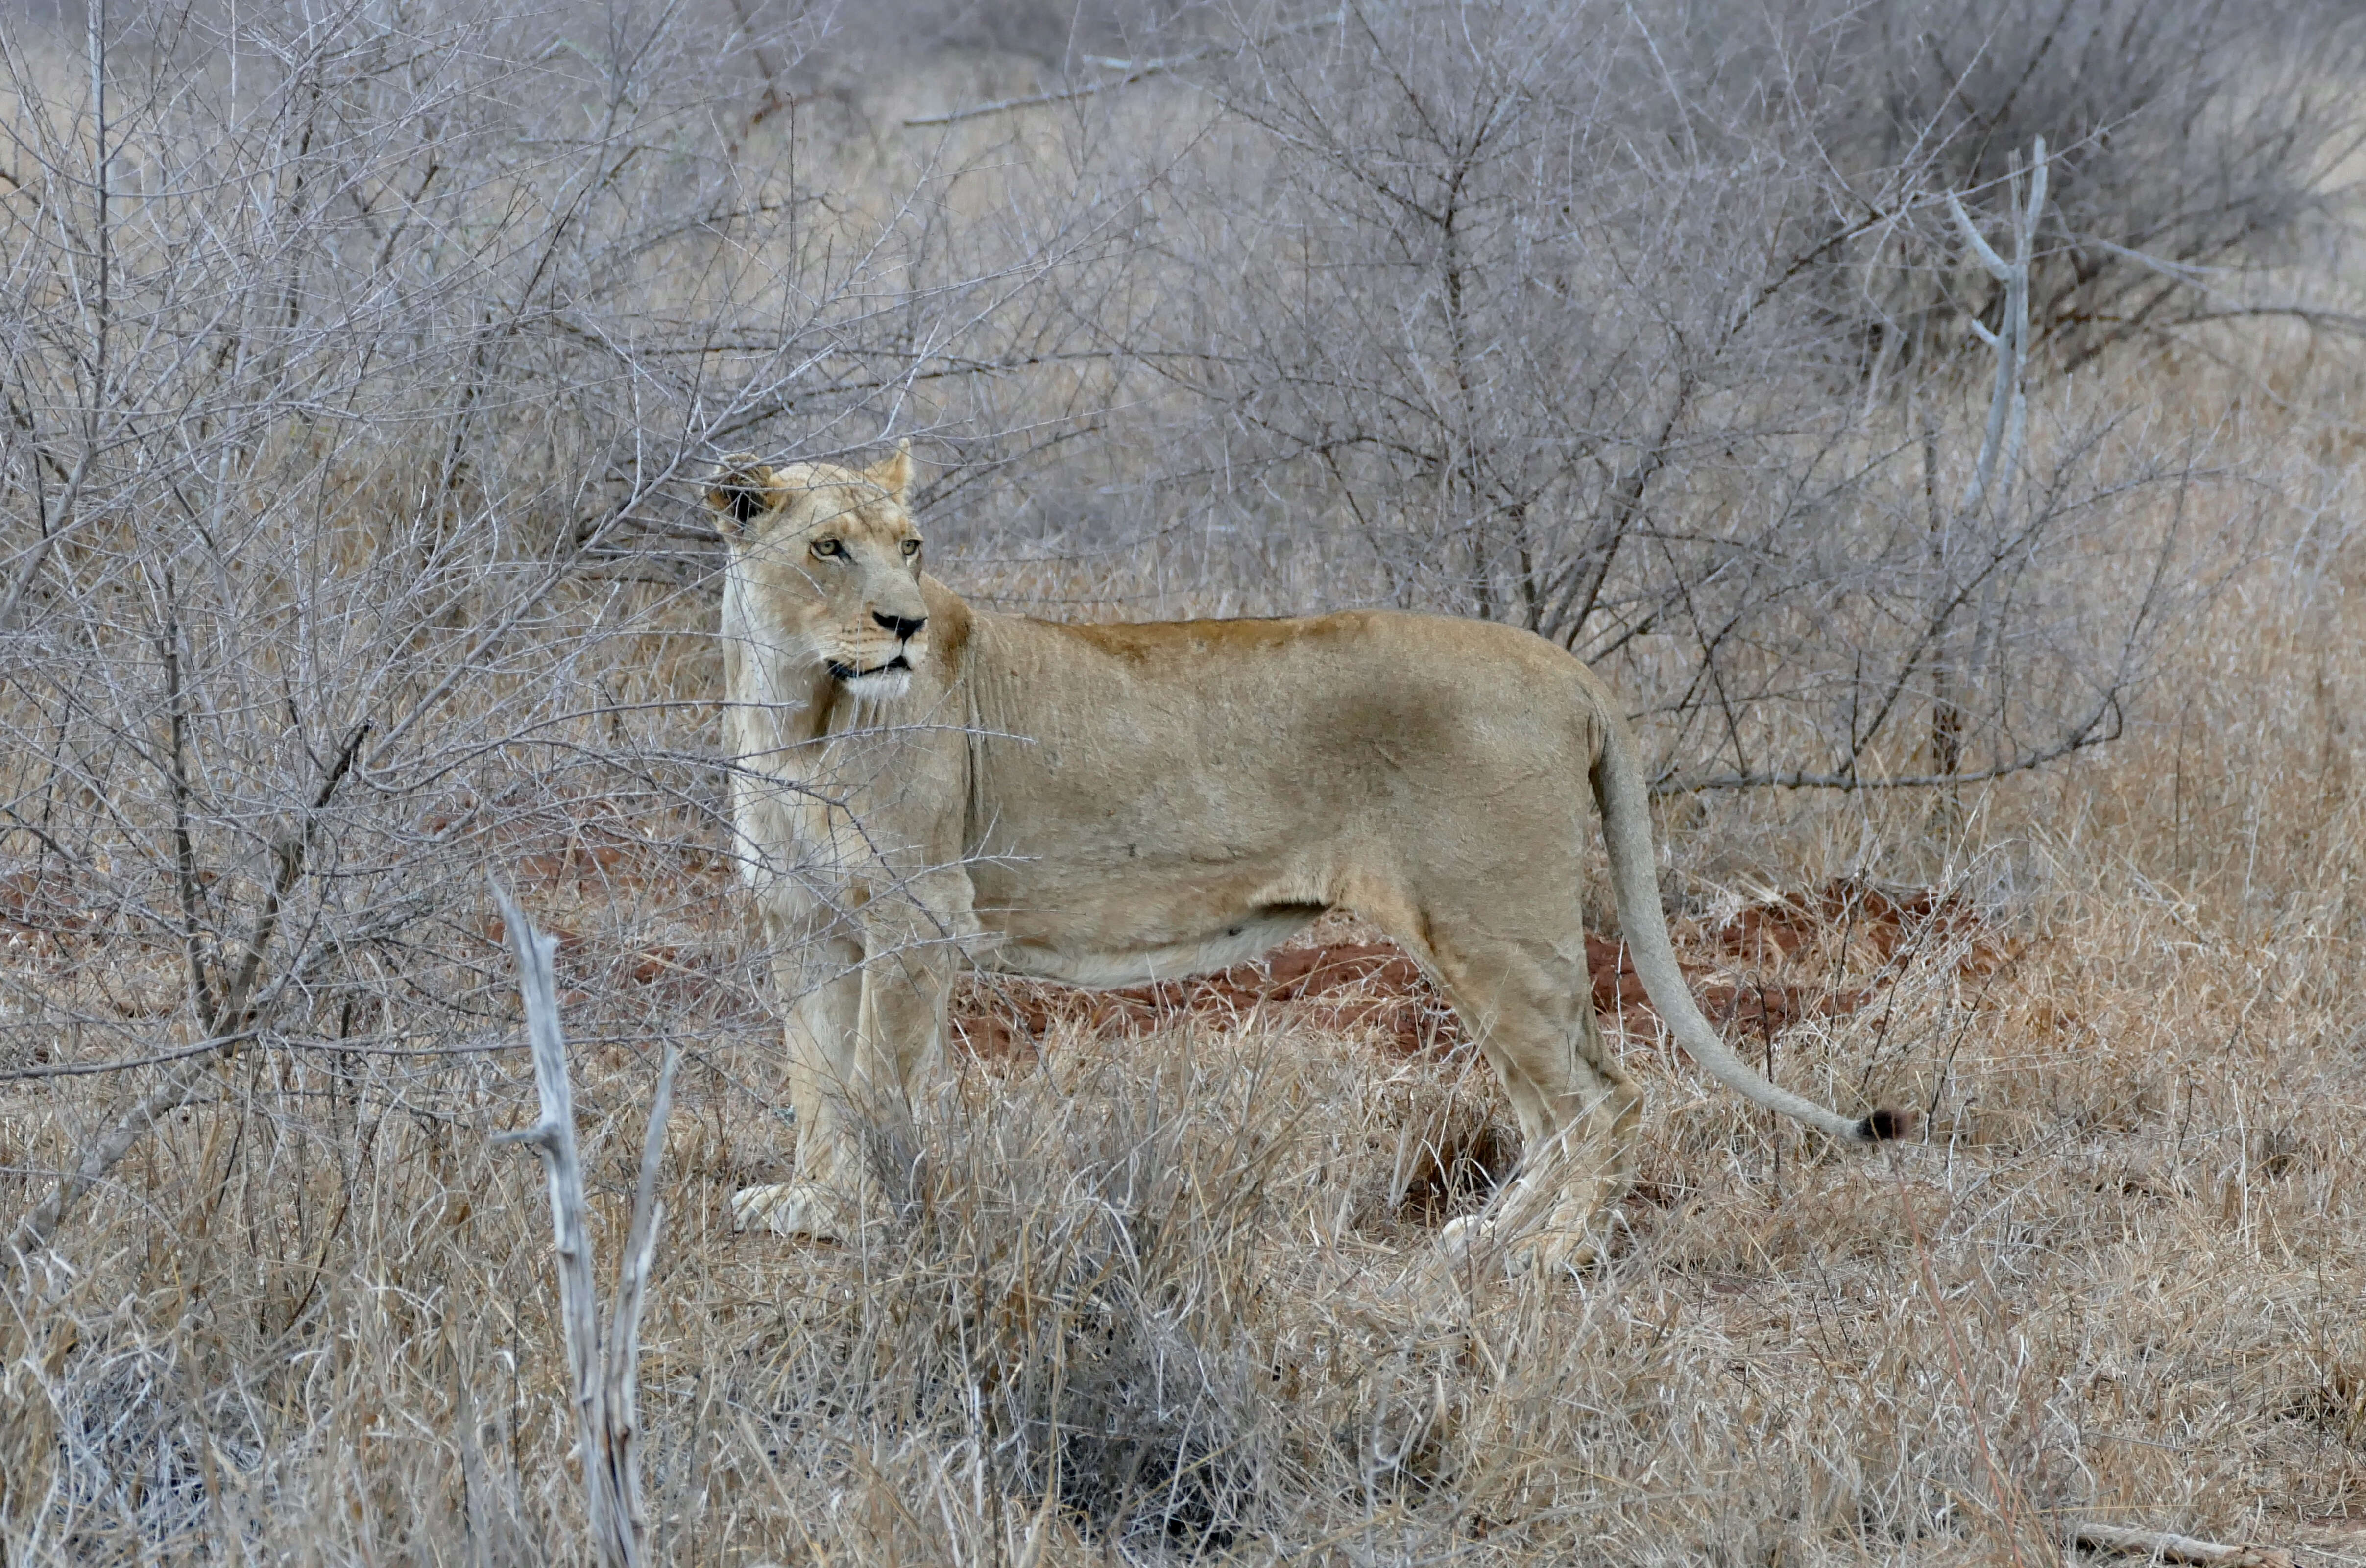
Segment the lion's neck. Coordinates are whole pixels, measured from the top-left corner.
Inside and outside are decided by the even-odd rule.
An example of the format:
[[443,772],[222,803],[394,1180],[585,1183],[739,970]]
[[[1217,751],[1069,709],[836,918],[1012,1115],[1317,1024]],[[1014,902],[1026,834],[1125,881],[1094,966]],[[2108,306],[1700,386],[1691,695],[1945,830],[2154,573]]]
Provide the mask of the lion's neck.
[[806,671],[790,667],[775,651],[765,649],[749,637],[732,583],[727,589],[720,628],[726,669],[725,737],[728,752],[743,766],[784,778],[801,778],[812,770],[815,743],[826,736],[831,707],[831,682],[819,666]]

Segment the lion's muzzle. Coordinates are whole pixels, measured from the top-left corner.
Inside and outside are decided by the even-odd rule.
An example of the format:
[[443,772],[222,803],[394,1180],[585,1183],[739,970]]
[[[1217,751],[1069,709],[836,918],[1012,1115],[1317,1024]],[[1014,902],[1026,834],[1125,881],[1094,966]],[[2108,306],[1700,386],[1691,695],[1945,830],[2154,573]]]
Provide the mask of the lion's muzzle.
[[[870,626],[855,630],[839,654],[824,661],[828,674],[840,684],[866,696],[892,696],[900,694],[925,649],[913,642],[927,626],[927,615],[903,615],[873,608],[869,611]],[[894,640],[890,642],[877,634],[884,632]]]

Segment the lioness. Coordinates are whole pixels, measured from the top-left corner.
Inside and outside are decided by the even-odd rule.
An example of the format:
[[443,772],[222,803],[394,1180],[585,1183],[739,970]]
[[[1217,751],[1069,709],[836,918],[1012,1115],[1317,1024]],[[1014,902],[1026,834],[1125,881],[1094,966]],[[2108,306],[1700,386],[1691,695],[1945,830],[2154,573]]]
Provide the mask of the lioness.
[[1450,1226],[1450,1244],[1518,1240],[1522,1257],[1582,1260],[1589,1222],[1630,1181],[1641,1096],[1604,1046],[1593,1009],[1579,900],[1586,828],[1576,781],[1592,779],[1624,937],[1656,1009],[1692,1057],[1743,1097],[1853,1144],[1896,1136],[1901,1122],[1887,1111],[1852,1120],[1772,1084],[1735,1057],[1693,1004],[1662,922],[1638,746],[1606,689],[1579,660],[1540,637],[1496,624],[1375,610],[1284,619],[1074,626],[978,611],[923,570],[923,543],[905,505],[910,462],[903,448],[870,468],[729,459],[706,495],[730,551],[721,615],[736,827],[787,1008],[787,1077],[798,1130],[794,1182],[738,1190],[734,1217],[795,1236],[845,1238],[877,1196],[862,1128],[899,1122],[944,1066],[950,987],[958,963],[1098,987],[1216,970],[1259,954],[1335,907],[1379,923],[1433,975],[1502,1078],[1526,1140],[1521,1170],[1482,1223]]

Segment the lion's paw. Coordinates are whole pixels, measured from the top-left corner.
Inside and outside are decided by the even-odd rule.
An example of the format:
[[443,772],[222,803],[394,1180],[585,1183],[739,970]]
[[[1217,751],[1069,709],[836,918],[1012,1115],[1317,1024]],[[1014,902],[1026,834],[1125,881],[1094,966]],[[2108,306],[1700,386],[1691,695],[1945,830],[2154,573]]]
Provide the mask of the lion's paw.
[[843,1241],[854,1229],[845,1222],[845,1206],[839,1195],[809,1183],[763,1185],[740,1189],[733,1193],[730,1201],[735,1232],[760,1225],[781,1236],[824,1242]]
[[1532,1244],[1515,1249],[1507,1258],[1507,1271],[1516,1276],[1538,1269],[1554,1274],[1586,1275],[1606,1261],[1600,1247],[1589,1240],[1562,1241],[1542,1237]]
[[1428,1268],[1432,1273],[1470,1280],[1498,1272],[1504,1264],[1504,1244],[1506,1238],[1503,1226],[1495,1218],[1476,1214],[1456,1217],[1441,1228]]
[[1457,1259],[1466,1258],[1493,1240],[1496,1227],[1493,1221],[1476,1214],[1456,1217],[1446,1224],[1439,1232],[1438,1246]]
[[1444,1262],[1458,1272],[1474,1268],[1500,1269],[1506,1277],[1517,1277],[1537,1269],[1583,1273],[1603,1260],[1601,1251],[1588,1233],[1579,1227],[1512,1229],[1495,1218],[1470,1214],[1450,1221],[1439,1233],[1438,1250]]

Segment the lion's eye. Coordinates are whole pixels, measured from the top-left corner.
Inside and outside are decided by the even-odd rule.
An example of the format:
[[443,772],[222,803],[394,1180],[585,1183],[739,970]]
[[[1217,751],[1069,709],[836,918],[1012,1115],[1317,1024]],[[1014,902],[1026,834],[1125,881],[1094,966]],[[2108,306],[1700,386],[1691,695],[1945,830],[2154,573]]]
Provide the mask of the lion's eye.
[[902,553],[905,558],[909,559],[918,557],[921,547],[921,541],[916,538],[908,538],[902,541]]
[[812,554],[818,558],[843,558],[847,553],[842,543],[834,537],[815,540],[811,547]]

